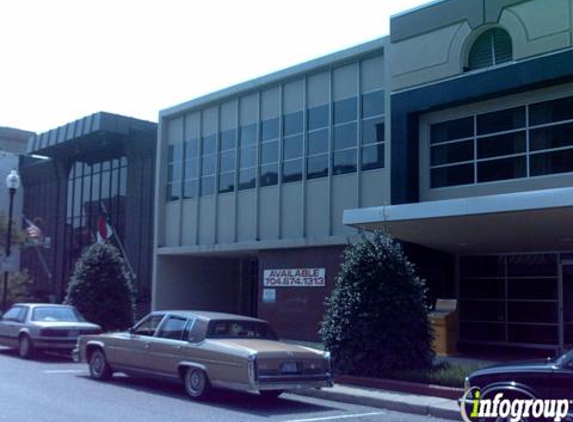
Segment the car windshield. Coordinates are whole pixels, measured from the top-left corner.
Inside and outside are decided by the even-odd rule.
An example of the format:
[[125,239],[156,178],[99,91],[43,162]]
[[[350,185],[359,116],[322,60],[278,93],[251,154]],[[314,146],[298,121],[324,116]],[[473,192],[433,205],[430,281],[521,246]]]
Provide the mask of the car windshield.
[[73,308],[59,307],[37,307],[33,309],[32,317],[32,321],[44,322],[85,322],[85,320],[77,310]]
[[573,349],[570,350],[557,358],[556,361],[557,365],[561,365],[566,364],[570,362],[573,362]]
[[277,337],[270,325],[264,322],[243,320],[218,320],[210,322],[207,334],[207,338],[227,339],[243,338],[277,340]]

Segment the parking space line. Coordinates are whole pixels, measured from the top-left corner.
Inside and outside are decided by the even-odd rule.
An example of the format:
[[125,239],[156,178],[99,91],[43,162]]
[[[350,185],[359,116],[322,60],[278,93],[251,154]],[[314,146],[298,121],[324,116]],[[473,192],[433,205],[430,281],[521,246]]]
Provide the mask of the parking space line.
[[88,371],[84,369],[71,369],[69,370],[44,370],[43,373],[48,374],[56,374],[75,373],[87,373]]
[[345,419],[361,417],[374,416],[386,414],[388,412],[371,412],[369,413],[356,414],[346,415],[339,415],[326,417],[322,417],[306,419],[289,420],[284,422],[312,422],[332,420],[341,419]]

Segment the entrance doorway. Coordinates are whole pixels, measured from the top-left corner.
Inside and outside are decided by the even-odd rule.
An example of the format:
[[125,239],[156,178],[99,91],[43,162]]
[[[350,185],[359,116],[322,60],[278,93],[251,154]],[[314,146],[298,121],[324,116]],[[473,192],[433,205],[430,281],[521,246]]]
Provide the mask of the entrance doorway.
[[258,294],[258,284],[259,270],[258,259],[254,258],[245,258],[240,261],[239,293],[240,301],[239,305],[241,314],[244,315],[256,317],[257,316]]

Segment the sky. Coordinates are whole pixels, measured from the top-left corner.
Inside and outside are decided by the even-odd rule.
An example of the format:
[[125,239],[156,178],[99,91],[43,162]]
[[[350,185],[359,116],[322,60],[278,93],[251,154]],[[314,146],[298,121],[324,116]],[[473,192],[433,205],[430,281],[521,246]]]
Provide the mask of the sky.
[[431,0],[292,0],[279,2],[275,0],[27,0],[0,0],[0,125],[41,133],[96,112],[105,111],[157,122],[158,111],[224,88],[387,35],[390,16],[426,3]]

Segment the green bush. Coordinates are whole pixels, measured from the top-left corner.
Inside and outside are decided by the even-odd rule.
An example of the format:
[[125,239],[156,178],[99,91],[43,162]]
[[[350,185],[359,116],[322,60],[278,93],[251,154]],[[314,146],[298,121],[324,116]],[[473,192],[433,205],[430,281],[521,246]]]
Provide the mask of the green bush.
[[15,303],[36,302],[46,301],[44,297],[34,292],[34,282],[27,270],[23,270],[23,271],[12,274],[8,280],[7,291],[7,305],[8,307]]
[[326,302],[327,310],[321,326],[320,334],[327,350],[331,351],[335,371],[351,375],[379,377],[392,370],[431,368],[434,355],[431,345],[433,333],[428,317],[428,310],[425,299],[426,293],[425,283],[416,274],[413,266],[405,256],[400,245],[384,232],[363,234],[361,240],[346,247],[343,264],[337,278],[336,287]]
[[85,249],[77,263],[69,283],[65,303],[75,306],[89,321],[99,324],[104,331],[122,330],[132,326],[134,319],[134,291],[132,285],[132,278],[126,267],[125,263],[118,250],[113,245],[97,243]]

